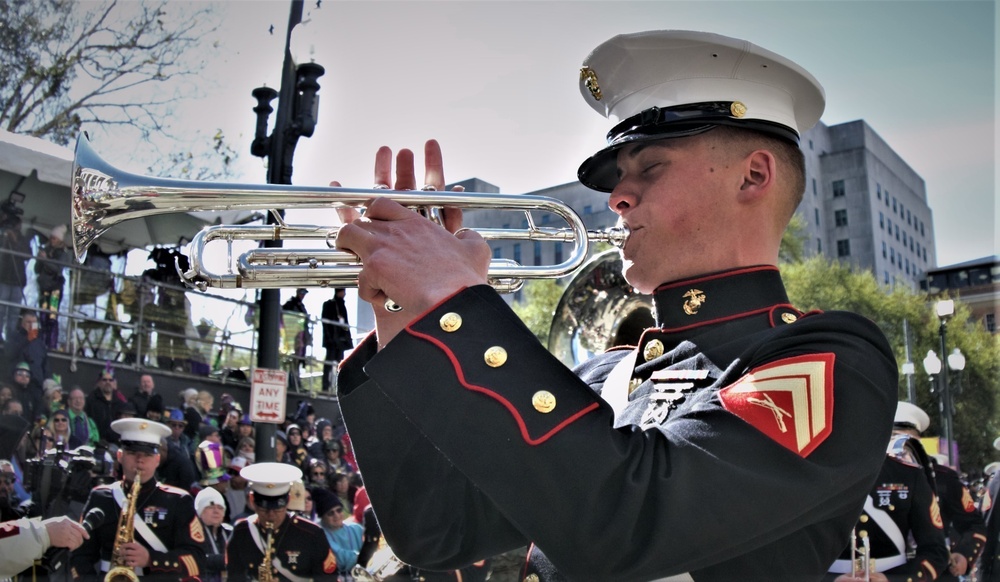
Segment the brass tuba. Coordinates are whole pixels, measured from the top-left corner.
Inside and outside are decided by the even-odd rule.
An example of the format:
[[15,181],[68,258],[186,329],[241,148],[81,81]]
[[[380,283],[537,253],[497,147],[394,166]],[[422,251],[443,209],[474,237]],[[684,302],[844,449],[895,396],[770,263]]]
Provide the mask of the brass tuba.
[[142,485],[141,473],[137,471],[134,478],[133,483],[119,517],[118,525],[110,563],[111,567],[104,578],[104,582],[138,582],[139,578],[133,569],[125,564],[121,546],[134,541],[134,519],[137,500]]
[[652,297],[638,293],[623,279],[621,259],[617,250],[610,250],[595,256],[580,269],[569,282],[554,312],[548,340],[548,350],[570,367],[577,365],[592,355],[601,353],[614,346],[636,345],[644,330],[655,325]]

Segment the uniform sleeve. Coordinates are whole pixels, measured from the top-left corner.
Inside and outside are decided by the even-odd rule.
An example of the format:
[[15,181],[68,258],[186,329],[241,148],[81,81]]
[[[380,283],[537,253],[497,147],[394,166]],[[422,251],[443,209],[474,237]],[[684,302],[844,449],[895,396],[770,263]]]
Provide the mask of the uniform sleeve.
[[174,527],[173,536],[167,552],[150,551],[150,564],[146,571],[151,574],[177,574],[183,578],[193,578],[201,576],[204,570],[205,556],[204,545],[207,541],[203,527],[195,512],[192,498],[188,495],[175,494],[175,500],[170,510],[174,515]]
[[[349,388],[341,403],[370,495],[388,543],[404,561],[431,569],[455,569],[534,541],[568,579],[644,579],[705,568],[792,535],[801,528],[852,512],[855,519],[883,460],[896,399],[896,362],[872,324],[841,316],[803,318],[766,345],[740,356],[739,365],[726,372],[716,389],[738,380],[745,371],[804,355],[829,354],[829,375],[822,377],[834,407],[821,439],[807,455],[791,450],[721,405],[717,389],[694,392],[686,413],[672,416],[654,430],[613,429],[613,410],[540,344],[494,290],[483,286],[464,290],[417,319],[376,355],[371,356],[360,372],[355,367],[346,377]],[[608,544],[606,540],[633,540],[656,539],[656,544]]]
[[947,571],[950,557],[943,530],[943,524],[937,499],[926,479],[919,476],[912,481],[911,493],[913,497],[909,517],[910,533],[916,544],[916,551],[913,557],[904,564],[885,573],[891,582],[904,582],[914,579],[934,580]]
[[249,564],[254,557],[248,554],[249,546],[253,545],[247,526],[244,522],[239,522],[234,527],[233,535],[226,549],[226,557],[228,580],[243,582],[249,579]]
[[0,578],[13,577],[24,570],[32,566],[35,560],[41,558],[44,552],[49,548],[50,542],[46,528],[40,521],[23,518],[21,519],[0,523]]
[[81,546],[71,552],[70,557],[71,574],[74,579],[96,579],[97,570],[96,565],[101,558],[100,553],[102,539],[112,538],[117,527],[118,509],[110,499],[110,494],[106,486],[91,491],[81,515],[86,517],[93,507],[100,507],[105,514],[105,522],[92,532],[89,538],[84,540]]
[[942,513],[948,518],[957,535],[952,544],[951,551],[965,556],[970,566],[974,563],[981,551],[986,541],[986,526],[982,514],[976,507],[970,491],[961,481],[956,473],[948,471],[938,473],[948,481],[940,501]]

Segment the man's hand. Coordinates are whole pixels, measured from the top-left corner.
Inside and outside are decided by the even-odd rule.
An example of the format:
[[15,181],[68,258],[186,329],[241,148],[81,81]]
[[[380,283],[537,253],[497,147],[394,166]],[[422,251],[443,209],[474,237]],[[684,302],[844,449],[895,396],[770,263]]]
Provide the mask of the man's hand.
[[56,547],[67,548],[71,550],[76,550],[82,544],[84,540],[89,539],[89,535],[82,525],[66,516],[60,516],[47,519],[42,522],[45,527],[50,540],[50,547]]
[[148,566],[150,562],[150,555],[148,550],[141,544],[137,542],[122,544],[122,554],[126,565],[133,568],[144,568]]
[[[453,209],[444,209],[444,228],[387,198],[376,198],[368,203],[363,218],[354,209],[338,210],[344,225],[338,233],[337,247],[357,254],[363,265],[359,278],[359,297],[371,303],[375,312],[379,345],[384,346],[414,318],[464,287],[486,283],[491,254],[489,247],[477,233],[468,230],[455,234],[461,226],[461,213]],[[405,148],[396,157],[395,183],[392,183],[392,150],[383,146],[376,154],[374,179],[376,186],[398,190],[416,189],[413,153]],[[425,174],[424,187],[442,191],[445,184],[440,146],[433,139],[425,144]],[[394,313],[386,310],[385,303],[390,298],[404,310]]]
[[957,553],[951,553],[949,565],[949,572],[954,576],[964,576],[968,569],[968,560],[964,555]]

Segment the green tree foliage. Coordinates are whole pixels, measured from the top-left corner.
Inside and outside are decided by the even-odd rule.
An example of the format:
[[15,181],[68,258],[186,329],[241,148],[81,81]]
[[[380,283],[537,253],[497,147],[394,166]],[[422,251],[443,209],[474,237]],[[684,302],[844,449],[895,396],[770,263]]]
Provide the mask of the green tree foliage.
[[522,289],[523,301],[513,305],[514,311],[544,345],[548,345],[548,337],[553,315],[564,290],[563,286],[556,280],[550,279],[537,279],[527,281]]
[[[802,310],[844,310],[856,312],[876,322],[889,340],[900,368],[906,360],[906,340],[904,336],[904,320],[909,323],[911,358],[918,370],[914,377],[918,404],[932,417],[932,425],[924,436],[941,436],[942,422],[937,393],[931,393],[930,380],[922,368],[922,361],[929,349],[940,353],[939,322],[932,309],[935,298],[908,290],[903,284],[890,291],[881,286],[870,272],[854,269],[845,264],[819,257],[804,261],[782,265],[782,271],[791,301]],[[956,312],[947,327],[947,352],[958,346],[966,357],[967,365],[960,378],[955,372],[950,376],[952,392],[961,381],[961,393],[955,396],[954,426],[961,453],[962,468],[966,470],[980,469],[995,458],[992,442],[1000,432],[1000,343],[981,326],[971,320],[968,308],[957,299]],[[897,397],[903,401],[907,396],[907,378],[901,374]]]
[[[199,74],[215,51],[206,46],[218,23],[212,4],[106,0],[89,2],[70,0],[0,0],[0,126],[8,131],[38,137],[66,146],[74,141],[81,129],[109,131],[113,127],[117,141],[149,141],[154,136],[160,141],[207,144],[210,139],[199,136],[172,136],[169,121],[175,105],[182,99],[199,98]],[[177,151],[155,152],[154,172],[195,179],[228,175],[234,152],[218,134],[212,146],[179,147]],[[210,169],[195,172],[187,164],[205,164]]]

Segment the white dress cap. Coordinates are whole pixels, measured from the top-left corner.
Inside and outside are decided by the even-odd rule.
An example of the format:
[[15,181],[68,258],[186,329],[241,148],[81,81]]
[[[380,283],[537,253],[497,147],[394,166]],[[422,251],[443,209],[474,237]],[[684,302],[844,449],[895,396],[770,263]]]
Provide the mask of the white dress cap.
[[157,451],[162,440],[171,434],[171,429],[163,424],[143,418],[124,418],[113,421],[110,426],[114,431],[118,433],[125,449],[136,448],[144,448]]
[[910,425],[922,434],[929,427],[930,419],[928,415],[919,407],[911,403],[904,401],[897,402],[897,408],[894,420],[894,424],[899,425]]
[[717,125],[729,125],[763,131],[796,143],[801,133],[816,124],[825,108],[825,94],[819,82],[804,69],[788,59],[746,41],[706,32],[667,30],[618,35],[598,46],[584,61],[579,80],[581,94],[593,109],[612,120],[622,122],[608,133],[608,146],[581,166],[579,176],[584,185],[603,191],[610,191],[618,181],[610,165],[617,157],[609,155],[627,143],[691,135],[705,131]]
[[302,478],[302,471],[295,466],[283,463],[271,462],[253,463],[240,471],[240,476],[247,480],[252,491],[268,497],[273,497],[285,495],[289,492],[290,487],[293,482]]

